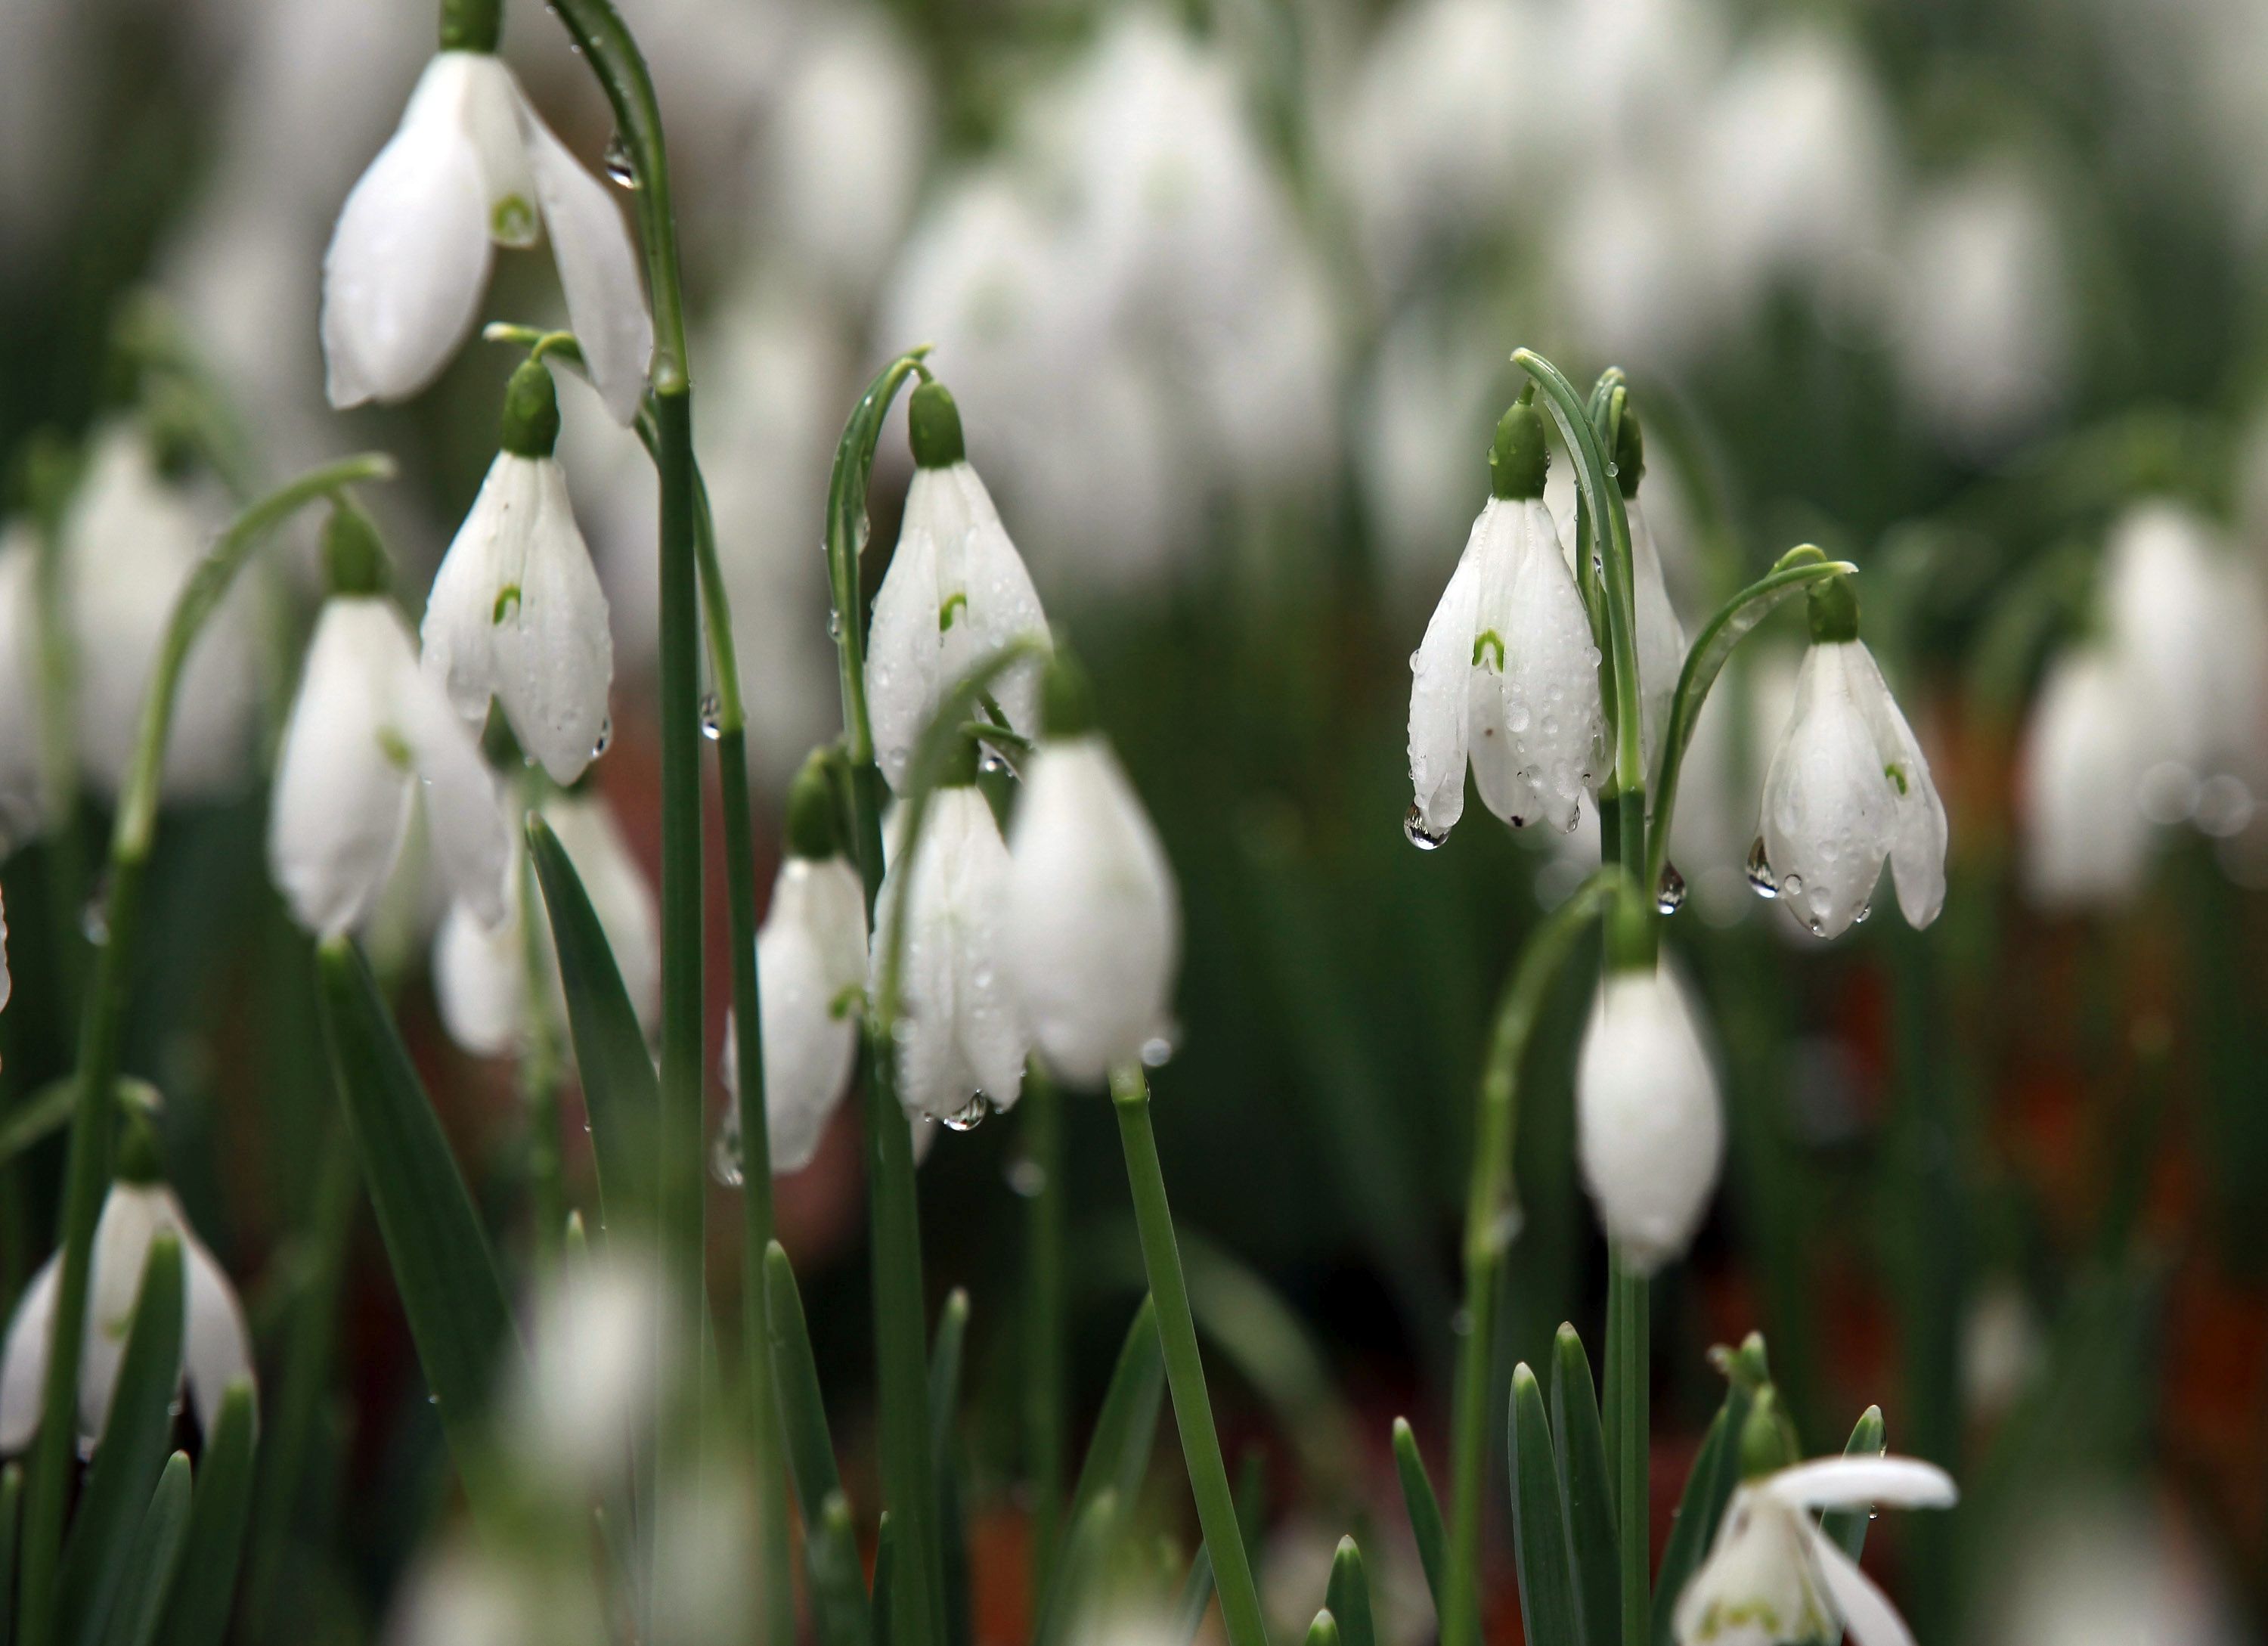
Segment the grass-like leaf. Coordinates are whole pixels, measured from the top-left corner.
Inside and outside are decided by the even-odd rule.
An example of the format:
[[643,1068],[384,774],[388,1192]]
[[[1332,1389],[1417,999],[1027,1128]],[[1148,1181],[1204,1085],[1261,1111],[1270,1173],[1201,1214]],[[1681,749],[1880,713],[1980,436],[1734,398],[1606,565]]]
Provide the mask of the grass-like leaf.
[[1445,1590],[1448,1580],[1448,1547],[1443,1515],[1408,1420],[1397,1417],[1393,1427],[1393,1446],[1399,1484],[1421,1564],[1439,1619],[1447,1617],[1450,1604]]
[[1118,1533],[1120,1497],[1114,1488],[1107,1487],[1090,1498],[1083,1498],[1071,1521],[1064,1547],[1034,1637],[1034,1646],[1064,1646],[1087,1633],[1082,1628],[1108,1564],[1109,1550]]
[[164,1646],[218,1646],[228,1624],[252,1502],[258,1425],[256,1399],[250,1378],[239,1378],[226,1391],[199,1461],[179,1577],[166,1607]]
[[1674,1610],[1683,1588],[1713,1540],[1718,1523],[1738,1478],[1738,1437],[1752,1402],[1749,1391],[1736,1380],[1712,1420],[1688,1475],[1677,1512],[1657,1570],[1652,1610],[1651,1635],[1652,1646],[1672,1646]]
[[1325,1612],[1336,1620],[1337,1630],[1345,1646],[1376,1646],[1374,1615],[1367,1576],[1359,1546],[1352,1536],[1344,1536],[1336,1546],[1326,1592]]
[[1542,1390],[1531,1369],[1523,1362],[1514,1369],[1510,1399],[1509,1445],[1517,1568],[1526,1642],[1531,1646],[1581,1646],[1582,1635],[1553,1445]]
[[1556,1337],[1550,1410],[1570,1550],[1570,1564],[1584,1639],[1591,1646],[1618,1646],[1621,1632],[1617,1529],[1595,1388],[1586,1353],[1572,1325],[1562,1325]]
[[165,1464],[121,1569],[102,1646],[151,1646],[165,1617],[166,1600],[182,1554],[191,1513],[192,1480],[188,1454],[176,1450]]
[[[1871,1517],[1867,1508],[1832,1510],[1822,1516],[1822,1531],[1855,1562],[1862,1552]],[[1886,1450],[1884,1419],[1879,1406],[1871,1406],[1860,1415],[1845,1445],[1845,1456],[1881,1457]]]

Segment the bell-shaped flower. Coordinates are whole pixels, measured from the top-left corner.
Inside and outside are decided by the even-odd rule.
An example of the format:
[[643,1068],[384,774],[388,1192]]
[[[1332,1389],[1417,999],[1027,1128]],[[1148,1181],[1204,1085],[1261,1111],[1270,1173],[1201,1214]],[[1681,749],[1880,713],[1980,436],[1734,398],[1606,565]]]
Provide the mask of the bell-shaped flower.
[[453,892],[491,925],[504,920],[510,842],[490,772],[438,684],[420,669],[409,630],[381,589],[383,560],[366,522],[342,509],[333,519],[328,542],[335,592],[319,617],[279,756],[269,819],[269,852],[272,873],[298,923],[321,936],[355,927],[383,889],[401,847],[416,794],[423,793],[433,858]]
[[880,890],[869,974],[869,996],[880,1003],[896,922],[905,920],[897,1023],[898,1096],[908,1112],[965,1130],[990,1111],[1011,1108],[1020,1096],[1029,1035],[1003,968],[1003,912],[1009,867],[1008,853],[990,806],[974,785],[974,748],[932,798],[922,831],[892,855]]
[[1580,1163],[1602,1223],[1627,1265],[1648,1273],[1683,1251],[1702,1219],[1716,1181],[1723,1146],[1723,1120],[1716,1077],[1681,986],[1660,968],[1610,971],[1602,983],[1580,1052],[1576,1086]]
[[[114,422],[93,437],[85,472],[62,524],[63,592],[77,654],[77,735],[82,772],[94,788],[114,795],[132,763],[145,697],[177,597],[204,554],[221,513],[194,490],[166,480],[146,438],[129,424]],[[242,783],[249,766],[254,683],[245,593],[241,590],[209,619],[188,656],[178,692],[161,776],[168,799],[208,799],[227,793]]]
[[557,784],[572,783],[605,741],[613,661],[607,600],[571,509],[564,476],[552,454],[561,423],[549,366],[533,358],[516,370],[507,392],[501,449],[433,580],[422,627],[423,666],[445,688],[458,713],[475,730],[485,722],[491,698],[501,705],[516,736]]
[[1950,1507],[1957,1495],[1952,1479],[1934,1465],[1906,1458],[1858,1455],[1815,1459],[1760,1476],[1738,1487],[1725,1510],[1712,1547],[1678,1598],[1673,1620],[1677,1646],[1794,1646],[1798,1642],[1838,1640],[1846,1630],[1855,1646],[1914,1646],[1912,1635],[1887,1597],[1819,1526],[1815,1510],[1871,1510],[1876,1504],[1914,1509]]
[[2024,731],[2019,765],[2018,808],[2024,847],[2021,866],[2027,891],[2042,906],[2066,910],[2118,907],[2138,894],[2150,861],[2153,830],[2139,801],[2145,777],[2153,762],[2156,733],[2147,723],[2150,695],[2118,652],[2090,644],[2067,653],[2051,664]]
[[[533,948],[526,922],[532,888],[524,853],[515,840],[506,876],[505,916],[497,925],[486,924],[475,905],[460,897],[451,904],[435,938],[432,957],[433,988],[443,1026],[459,1046],[476,1056],[515,1056],[526,1046],[533,992],[538,985],[547,991],[552,1022],[563,1022],[564,999],[549,923],[538,897]],[[570,860],[593,909],[635,1013],[649,1035],[657,1026],[659,1000],[659,914],[654,894],[607,804],[588,794],[553,794],[539,808]]]
[[[825,1130],[849,1089],[855,1063],[868,964],[864,888],[857,867],[843,854],[826,766],[815,757],[799,774],[790,793],[787,846],[756,941],[769,1160],[775,1176],[800,1170],[813,1160]],[[736,1040],[728,1028],[723,1061],[724,1081],[733,1097],[724,1132],[725,1150],[737,1155],[740,1133],[740,1070]]]
[[608,411],[625,425],[635,417],[652,353],[652,328],[631,239],[607,186],[579,164],[534,110],[510,69],[490,52],[445,49],[429,63],[397,129],[348,196],[325,255],[321,328],[330,401],[337,407],[409,397],[430,384],[463,342],[475,320],[496,244],[527,247],[549,234],[571,324]]
[[[78,1423],[82,1438],[99,1442],[106,1427],[151,1244],[159,1234],[170,1234],[180,1245],[185,1302],[181,1373],[200,1427],[209,1430],[230,1384],[254,1375],[251,1344],[243,1310],[224,1270],[191,1229],[176,1197],[162,1180],[146,1122],[129,1119],[116,1177],[99,1216],[91,1252],[84,1344],[79,1368]],[[33,1278],[16,1310],[0,1359],[0,1453],[20,1452],[37,1432],[58,1296],[62,1256],[58,1251]]]
[[1618,485],[1624,495],[1631,543],[1636,628],[1635,647],[1640,685],[1642,744],[1649,783],[1656,768],[1675,689],[1685,661],[1687,638],[1670,598],[1660,555],[1638,492],[1644,471],[1642,433],[1636,411],[1626,410],[1619,430],[1615,466]]
[[1889,864],[1902,912],[1916,929],[1933,922],[1943,904],[1948,832],[1946,815],[1921,749],[1866,645],[1857,638],[1857,608],[1845,579],[1815,584],[1811,599],[1813,641],[1798,672],[1795,708],[1767,771],[1761,812],[1765,860],[1757,871],[1803,925],[1820,937],[1833,937],[1866,918],[1885,860]]
[[1543,495],[1546,461],[1541,417],[1525,395],[1500,420],[1491,457],[1493,495],[1474,523],[1468,543],[1411,662],[1413,674],[1408,746],[1414,798],[1404,830],[1422,847],[1438,845],[1462,816],[1468,763],[1485,806],[1515,828],[1540,820],[1564,832],[1573,828],[1595,767],[1603,721],[1597,675],[1598,653],[1585,607]]
[[1087,687],[1076,664],[1059,655],[1051,661],[1045,685],[1046,734],[1026,768],[1024,787],[1010,830],[1002,954],[1040,1053],[1056,1074],[1073,1084],[1100,1086],[1113,1067],[1136,1061],[1145,1044],[1166,1032],[1180,948],[1181,920],[1177,890],[1162,844],[1115,752],[1095,725]]
[[[983,481],[967,460],[957,408],[944,386],[931,381],[917,388],[909,400],[909,422],[917,467],[907,497],[897,549],[873,602],[865,667],[865,690],[880,768],[894,791],[902,789],[917,742],[948,690],[969,671],[1019,638],[1047,639],[1046,620],[1030,576],[1001,523]],[[1019,663],[998,681],[993,692],[1013,729],[1028,737],[1037,731],[1038,664]]]

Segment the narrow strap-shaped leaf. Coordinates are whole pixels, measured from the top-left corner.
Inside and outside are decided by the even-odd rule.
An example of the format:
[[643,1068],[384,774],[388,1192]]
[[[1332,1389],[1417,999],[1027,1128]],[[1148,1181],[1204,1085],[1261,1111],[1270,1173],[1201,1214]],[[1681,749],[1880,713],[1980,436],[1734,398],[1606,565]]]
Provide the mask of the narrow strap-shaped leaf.
[[175,1451],[165,1465],[122,1566],[107,1628],[101,1638],[105,1646],[151,1646],[164,1618],[166,1604],[183,1551],[191,1510],[192,1484],[190,1461],[185,1452]]
[[199,1461],[180,1574],[166,1607],[165,1646],[217,1646],[228,1626],[252,1501],[258,1426],[256,1396],[248,1377],[229,1385]]
[[1447,1540],[1443,1517],[1411,1428],[1406,1419],[1396,1418],[1393,1429],[1393,1445],[1397,1475],[1407,1515],[1438,1617],[1446,1615],[1448,1563]]
[[[1863,1507],[1828,1511],[1821,1517],[1822,1531],[1854,1561],[1859,1560],[1871,1517],[1871,1509]],[[1858,1421],[1845,1447],[1845,1456],[1881,1457],[1885,1451],[1885,1425],[1880,1406],[1869,1406]]]
[[934,1463],[941,1469],[950,1457],[954,1420],[958,1406],[969,1302],[966,1289],[955,1288],[947,1297],[934,1336],[930,1362],[930,1421]]
[[[820,1640],[827,1646],[869,1646],[874,1628],[849,1504],[841,1490],[830,1491],[816,1516],[806,1520],[806,1557]],[[885,1583],[888,1575],[877,1571]]]
[[946,1646],[973,1646],[974,1630],[971,1568],[954,1420],[959,1406],[969,1303],[966,1290],[956,1288],[947,1297],[932,1344],[930,1363],[930,1411],[933,1459],[938,1500],[938,1523],[945,1589]]
[[1510,1400],[1509,1444],[1517,1569],[1526,1642],[1531,1646],[1580,1646],[1582,1639],[1551,1437],[1542,1391],[1531,1369],[1523,1362],[1514,1369]]
[[1784,601],[1826,577],[1857,574],[1851,563],[1827,560],[1817,548],[1806,544],[1787,551],[1766,576],[1734,594],[1711,617],[1690,648],[1675,689],[1654,777],[1650,851],[1645,885],[1649,891],[1659,883],[1676,796],[1678,774],[1707,694],[1740,640]]
[[479,1422],[502,1357],[518,1354],[519,1341],[491,1249],[429,1099],[359,950],[345,938],[324,941],[317,961],[325,1035],[373,1207],[430,1391],[439,1409],[446,1434],[476,1509],[483,1498],[475,1459],[483,1438]]
[[0,1646],[10,1646],[13,1639],[15,1580],[21,1516],[24,1474],[22,1464],[11,1460],[0,1469]]
[[[62,1641],[92,1642],[100,1640],[119,1591],[125,1562],[166,1460],[181,1371],[186,1289],[181,1244],[173,1234],[161,1232],[149,1246],[128,1340],[94,1463],[64,1546],[56,1591]],[[90,1318],[90,1330],[102,1331],[104,1323]]]
[[652,1172],[644,1164],[659,1111],[659,1080],[641,1026],[598,916],[566,852],[548,823],[539,815],[527,820],[527,841],[557,953],[570,1030],[588,1114],[603,1207],[620,1208],[650,1204]]
[[1193,1646],[1213,1597],[1213,1572],[1209,1551],[1201,1541],[1176,1602],[1170,1628],[1160,1636],[1160,1646]]
[[766,1250],[766,1300],[776,1393],[795,1494],[807,1527],[818,1524],[830,1499],[841,1494],[841,1484],[802,1304],[791,1263],[782,1246],[776,1240]]
[[1736,1480],[1738,1463],[1736,1438],[1744,1424],[1752,1399],[1745,1387],[1737,1382],[1732,1385],[1709,1428],[1688,1475],[1675,1517],[1657,1569],[1652,1611],[1652,1646],[1671,1646],[1675,1608],[1685,1585],[1714,1539],[1716,1527]]
[[1119,1496],[1114,1488],[1106,1487],[1094,1496],[1082,1501],[1071,1520],[1062,1556],[1034,1637],[1034,1646],[1064,1646],[1082,1635],[1079,1627],[1108,1564],[1108,1552],[1117,1532]]
[[1336,1550],[1326,1592],[1325,1613],[1336,1620],[1338,1632],[1346,1646],[1377,1646],[1372,1598],[1363,1560],[1354,1538],[1343,1536]]
[[1145,1296],[1131,1322],[1100,1412],[1071,1502],[1071,1519],[1075,1522],[1105,1491],[1116,1492],[1121,1504],[1131,1504],[1150,1461],[1166,1384],[1163,1354],[1152,1300]]
[[1305,1637],[1305,1646],[1341,1646],[1342,1631],[1332,1612],[1328,1607],[1319,1611],[1311,1623]]
[[1590,1646],[1616,1646],[1622,1637],[1617,1532],[1602,1421],[1590,1367],[1580,1339],[1572,1325],[1562,1324],[1555,1341],[1550,1406],[1555,1450],[1570,1546],[1570,1561],[1584,1637]]
[[894,1639],[894,1604],[897,1569],[898,1541],[892,1516],[886,1509],[880,1517],[871,1594],[875,1646],[891,1646]]

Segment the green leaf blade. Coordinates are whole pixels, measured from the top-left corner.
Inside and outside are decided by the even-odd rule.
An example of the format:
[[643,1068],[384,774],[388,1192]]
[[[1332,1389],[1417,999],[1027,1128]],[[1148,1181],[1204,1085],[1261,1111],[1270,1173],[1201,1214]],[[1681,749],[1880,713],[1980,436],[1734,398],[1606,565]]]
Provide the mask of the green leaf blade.
[[199,1462],[179,1579],[168,1603],[164,1646],[218,1646],[228,1625],[252,1503],[258,1428],[257,1401],[249,1377],[235,1380],[225,1392]]
[[107,1628],[101,1637],[104,1646],[151,1646],[164,1619],[166,1597],[174,1579],[183,1551],[191,1510],[192,1484],[190,1462],[186,1453],[175,1451],[164,1466],[122,1568]]
[[1408,1420],[1397,1417],[1393,1427],[1393,1445],[1398,1481],[1413,1537],[1439,1620],[1447,1615],[1448,1551],[1445,1519]]
[[1542,1391],[1531,1369],[1524,1362],[1515,1368],[1512,1385],[1509,1436],[1516,1561],[1526,1641],[1532,1646],[1580,1646],[1582,1635],[1552,1442]]
[[1344,1646],[1377,1646],[1373,1609],[1369,1584],[1359,1547],[1351,1536],[1344,1536],[1336,1546],[1326,1592],[1325,1611],[1335,1620]]
[[[1868,1508],[1830,1510],[1822,1517],[1821,1530],[1855,1562],[1860,1558],[1872,1516]],[[1869,1406],[1859,1419],[1845,1445],[1845,1456],[1881,1458],[1886,1452],[1884,1418],[1879,1406]]]
[[1590,1367],[1580,1339],[1571,1325],[1562,1325],[1555,1340],[1550,1413],[1570,1548],[1570,1564],[1587,1646],[1618,1646],[1621,1637],[1618,1538],[1602,1426]]

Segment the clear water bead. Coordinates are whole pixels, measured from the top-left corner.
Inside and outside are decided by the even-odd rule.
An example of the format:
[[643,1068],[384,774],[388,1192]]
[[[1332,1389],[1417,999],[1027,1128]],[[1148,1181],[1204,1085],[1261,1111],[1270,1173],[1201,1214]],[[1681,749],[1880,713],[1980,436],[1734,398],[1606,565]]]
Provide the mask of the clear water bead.
[[711,741],[717,741],[721,736],[721,699],[717,692],[711,691],[703,695],[699,705],[699,713],[701,727],[704,736]]
[[603,155],[603,166],[608,179],[619,187],[628,189],[636,189],[639,184],[630,149],[622,135],[618,130],[610,139]]
[[1445,843],[1448,834],[1447,830],[1435,830],[1427,827],[1422,808],[1413,801],[1405,815],[1403,830],[1409,842],[1422,851],[1431,852],[1437,849]]
[[951,1130],[960,1133],[974,1131],[991,1113],[991,1105],[986,1096],[981,1092],[974,1095],[963,1108],[942,1118],[942,1124]]
[[1665,916],[1674,915],[1684,905],[1687,895],[1687,882],[1675,864],[1665,860],[1656,887],[1656,904],[1659,913]]
[[610,715],[602,721],[596,736],[592,753],[593,760],[603,756],[610,746],[613,734],[612,720]]
[[1749,887],[1761,897],[1772,900],[1780,894],[1780,888],[1767,860],[1765,842],[1760,834],[1753,841],[1746,860],[1745,870]]

